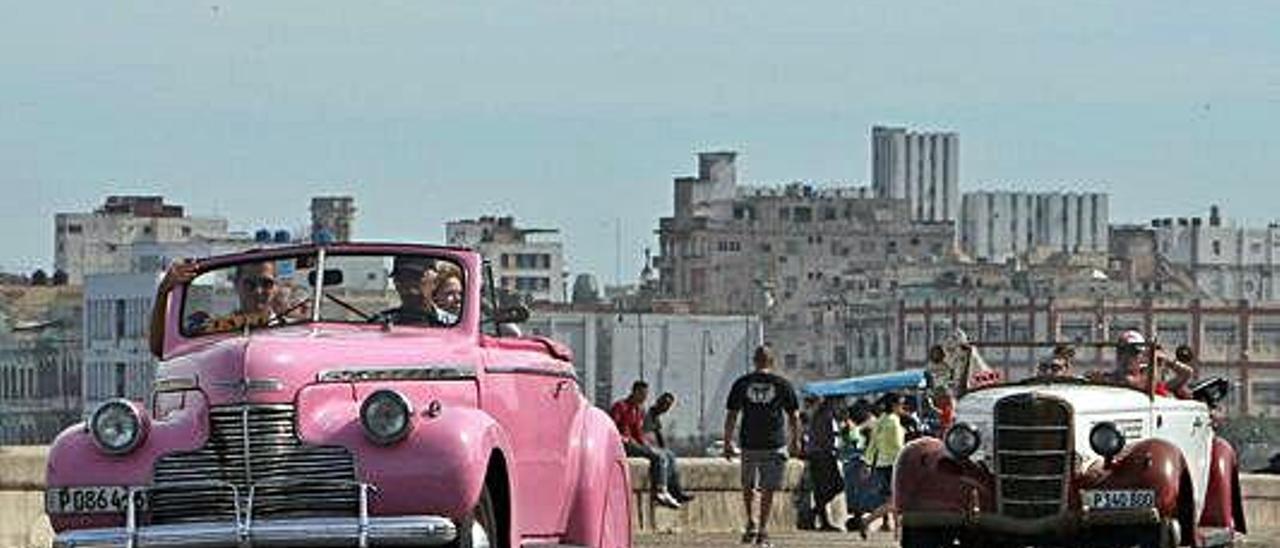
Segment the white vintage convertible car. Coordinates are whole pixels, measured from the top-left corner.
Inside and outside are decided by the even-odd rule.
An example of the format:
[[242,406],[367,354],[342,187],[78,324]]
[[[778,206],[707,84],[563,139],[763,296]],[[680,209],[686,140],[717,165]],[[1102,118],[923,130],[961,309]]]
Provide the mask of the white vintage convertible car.
[[1153,548],[1226,545],[1246,531],[1235,454],[1230,444],[1214,435],[1209,409],[1226,394],[1226,382],[1216,378],[1194,384],[1192,400],[1155,395],[1155,390],[1105,384],[1072,377],[1047,377],[985,386],[960,395],[954,403],[954,422],[941,439],[923,438],[905,447],[896,465],[894,490],[903,525],[902,547],[919,548],[942,546],[1137,546]]

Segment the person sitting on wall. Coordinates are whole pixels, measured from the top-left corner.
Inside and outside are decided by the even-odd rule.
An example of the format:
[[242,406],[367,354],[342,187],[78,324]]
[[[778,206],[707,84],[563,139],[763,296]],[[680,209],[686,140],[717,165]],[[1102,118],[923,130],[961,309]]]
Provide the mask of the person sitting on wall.
[[637,380],[632,385],[631,390],[627,397],[615,402],[610,409],[610,414],[622,438],[623,446],[627,457],[643,457],[649,461],[650,482],[653,499],[659,504],[674,509],[680,508],[681,504],[672,494],[667,484],[670,474],[666,467],[671,463],[662,453],[645,443],[643,429],[644,413],[643,406],[648,396],[649,385],[645,382]]

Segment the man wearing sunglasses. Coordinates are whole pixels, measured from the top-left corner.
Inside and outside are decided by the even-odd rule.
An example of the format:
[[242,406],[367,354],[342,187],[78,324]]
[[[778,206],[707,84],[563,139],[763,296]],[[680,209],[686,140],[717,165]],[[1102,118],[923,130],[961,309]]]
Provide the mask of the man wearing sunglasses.
[[[227,318],[215,318],[203,311],[192,312],[184,321],[186,333],[199,333],[232,330],[246,323],[264,325],[282,320],[277,311],[282,292],[276,278],[276,266],[272,261],[237,265],[233,278],[237,295],[238,309]],[[190,283],[196,276],[198,271],[196,263],[188,260],[174,262],[166,272],[158,286],[156,298],[152,313],[149,345],[152,352],[158,358],[162,357],[167,308],[165,298],[169,292],[179,285]]]
[[264,316],[270,318],[276,313],[272,306],[278,299],[278,287],[276,279],[276,264],[271,261],[248,263],[236,266],[234,278],[239,302],[238,314]]

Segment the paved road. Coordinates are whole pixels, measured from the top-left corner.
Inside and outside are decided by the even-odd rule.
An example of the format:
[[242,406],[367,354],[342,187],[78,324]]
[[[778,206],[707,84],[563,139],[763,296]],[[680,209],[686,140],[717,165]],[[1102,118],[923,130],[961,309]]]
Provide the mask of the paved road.
[[[822,548],[834,546],[856,548],[894,548],[898,547],[890,534],[880,533],[873,533],[868,541],[862,541],[855,535],[839,533],[786,532],[784,533],[771,533],[772,543],[778,548]],[[711,534],[674,533],[676,534],[647,534],[636,536],[635,545],[639,548],[744,548],[738,541],[737,535],[720,533]],[[1244,542],[1235,546],[1246,548],[1280,547],[1280,529],[1254,533]]]

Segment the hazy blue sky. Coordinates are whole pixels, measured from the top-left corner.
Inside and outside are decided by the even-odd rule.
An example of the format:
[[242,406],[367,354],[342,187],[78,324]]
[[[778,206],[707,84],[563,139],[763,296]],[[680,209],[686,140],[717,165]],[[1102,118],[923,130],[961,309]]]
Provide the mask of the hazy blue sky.
[[303,225],[310,194],[342,191],[356,195],[360,238],[441,241],[444,221],[486,213],[516,213],[525,223],[564,229],[571,268],[614,278],[614,222],[622,223],[626,276],[634,274],[659,217],[671,211],[671,177],[695,171],[695,151],[726,148],[741,151],[739,173],[746,182],[867,182],[869,126],[878,122],[961,133],[961,188],[1091,189],[1111,192],[1114,220],[1140,220],[1159,215],[1193,215],[1221,202],[1227,215],[1260,223],[1280,216],[1280,11],[1273,1],[1173,2],[1168,0],[978,1],[578,1],[346,2],[217,0],[213,2],[4,2],[0,45],[0,269],[27,269],[52,263],[52,214],[91,209],[108,193],[162,193],[195,213],[226,215],[236,228]]

